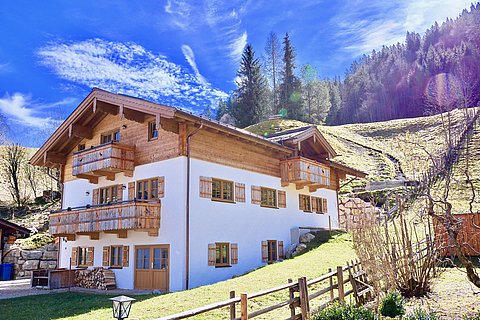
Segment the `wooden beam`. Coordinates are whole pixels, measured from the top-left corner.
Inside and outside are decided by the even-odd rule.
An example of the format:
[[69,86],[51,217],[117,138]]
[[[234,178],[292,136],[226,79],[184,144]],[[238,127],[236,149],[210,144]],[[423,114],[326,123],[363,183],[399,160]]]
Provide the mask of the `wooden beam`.
[[89,180],[90,183],[94,184],[98,184],[98,177],[96,176],[83,174],[80,174],[76,175],[76,177],[81,179],[85,179]]
[[179,154],[182,156],[187,156],[187,124],[185,123],[180,123],[178,124],[179,128]]
[[119,107],[119,115],[120,119],[123,119],[124,115],[124,106],[122,103]]
[[144,123],[145,121],[145,114],[141,112],[136,111],[131,109],[125,108],[123,111],[123,115],[126,119],[140,123]]
[[120,238],[127,238],[128,236],[128,230],[118,230],[117,237]]
[[115,179],[115,174],[116,173],[105,170],[97,170],[93,171],[94,174],[102,176],[105,176],[107,180],[112,181],[116,180]]
[[97,101],[96,97],[94,97],[93,102],[93,113],[96,113],[97,105]]
[[159,130],[161,129],[161,123],[160,118],[161,118],[159,113],[157,113],[155,117],[156,121],[155,124],[156,122],[156,129]]
[[90,240],[99,240],[99,232],[78,232],[75,234],[80,235],[86,235],[90,237]]
[[100,101],[98,103],[97,101],[97,105],[96,109],[99,111],[110,114],[115,115],[117,115],[119,112],[119,106],[110,104]]
[[88,139],[92,139],[93,137],[93,132],[91,128],[83,127],[85,126],[71,124],[69,127],[69,138],[74,137],[84,138]]
[[149,236],[157,237],[159,233],[158,234],[158,229],[147,229],[142,231],[147,231]]
[[49,151],[46,151],[44,155],[44,162],[50,162],[56,164],[61,164],[65,165],[66,163],[66,156],[60,153],[53,152]]

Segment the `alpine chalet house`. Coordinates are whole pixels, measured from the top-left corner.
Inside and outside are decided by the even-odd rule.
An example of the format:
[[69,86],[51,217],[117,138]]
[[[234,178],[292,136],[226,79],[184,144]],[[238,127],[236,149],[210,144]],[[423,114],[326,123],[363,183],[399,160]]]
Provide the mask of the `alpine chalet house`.
[[69,268],[71,262],[72,268],[104,267],[114,270],[118,287],[174,291],[212,283],[242,274],[257,267],[283,259],[292,242],[298,241],[298,228],[321,228],[336,227],[338,222],[337,194],[340,180],[349,175],[364,177],[363,173],[331,161],[337,154],[314,126],[283,133],[267,138],[174,108],[123,95],[94,89],[34,155],[31,161],[34,165],[59,168],[63,185],[62,210],[50,214],[50,232],[61,239],[59,267]]

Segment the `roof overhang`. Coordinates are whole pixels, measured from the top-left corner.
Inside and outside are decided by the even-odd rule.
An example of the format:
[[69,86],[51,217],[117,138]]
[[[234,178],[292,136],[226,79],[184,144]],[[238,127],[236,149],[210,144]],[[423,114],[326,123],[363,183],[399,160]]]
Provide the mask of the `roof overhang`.
[[365,178],[367,175],[367,173],[361,171],[342,164],[330,160],[329,163],[332,168],[334,168],[343,173],[346,175],[353,176],[359,178]]
[[26,234],[30,234],[31,231],[30,230],[26,228],[16,224],[3,219],[0,219],[0,229],[9,231],[9,232],[13,233],[14,231],[18,233]]

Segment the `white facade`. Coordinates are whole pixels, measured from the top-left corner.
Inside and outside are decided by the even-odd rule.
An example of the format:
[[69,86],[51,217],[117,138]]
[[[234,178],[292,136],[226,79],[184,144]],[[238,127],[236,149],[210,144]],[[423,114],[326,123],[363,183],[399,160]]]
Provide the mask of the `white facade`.
[[[335,190],[321,189],[311,194],[307,187],[298,191],[293,183],[283,189],[280,178],[199,160],[191,159],[190,210],[190,267],[189,288],[221,281],[246,272],[262,265],[261,242],[267,240],[282,240],[286,251],[291,245],[291,229],[301,227],[329,227],[329,215],[332,227],[336,228],[338,224],[337,194]],[[131,289],[134,285],[134,267],[135,263],[134,246],[139,245],[168,244],[170,249],[169,291],[185,290],[186,269],[185,265],[186,191],[186,157],[178,157],[170,160],[136,166],[133,177],[127,177],[117,173],[115,181],[109,181],[101,177],[98,184],[91,184],[86,180],[80,179],[64,183],[63,208],[83,206],[91,203],[93,189],[116,184],[128,185],[128,182],[160,176],[165,176],[165,195],[162,201],[160,229],[158,237],[148,236],[146,232],[128,231],[128,238],[121,239],[112,234],[100,233],[100,240],[92,240],[87,236],[77,236],[75,241],[61,241],[60,267],[68,267],[72,246],[94,246],[94,266],[102,266],[102,246],[121,244],[130,246],[130,266],[114,270],[119,288]],[[204,176],[244,183],[246,199],[244,203],[229,203],[214,201],[199,196],[199,176]],[[208,243],[225,242],[238,243],[238,263],[228,267],[208,266]],[[275,209],[262,207],[251,203],[251,185],[273,188],[286,191],[287,199],[286,208]],[[305,213],[299,210],[299,193],[326,198],[328,202],[328,214]],[[123,198],[127,199],[128,190],[124,190]]]

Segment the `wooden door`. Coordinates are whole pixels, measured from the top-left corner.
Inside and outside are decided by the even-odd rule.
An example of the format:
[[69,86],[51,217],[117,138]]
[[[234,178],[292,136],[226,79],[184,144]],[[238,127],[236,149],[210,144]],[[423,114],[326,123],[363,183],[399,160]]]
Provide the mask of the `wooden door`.
[[169,245],[155,245],[151,246],[135,246],[135,263],[134,286],[136,289],[159,290],[166,292],[169,290]]
[[270,263],[277,261],[277,241],[275,240],[269,240],[267,241],[268,245],[268,257],[267,262]]

